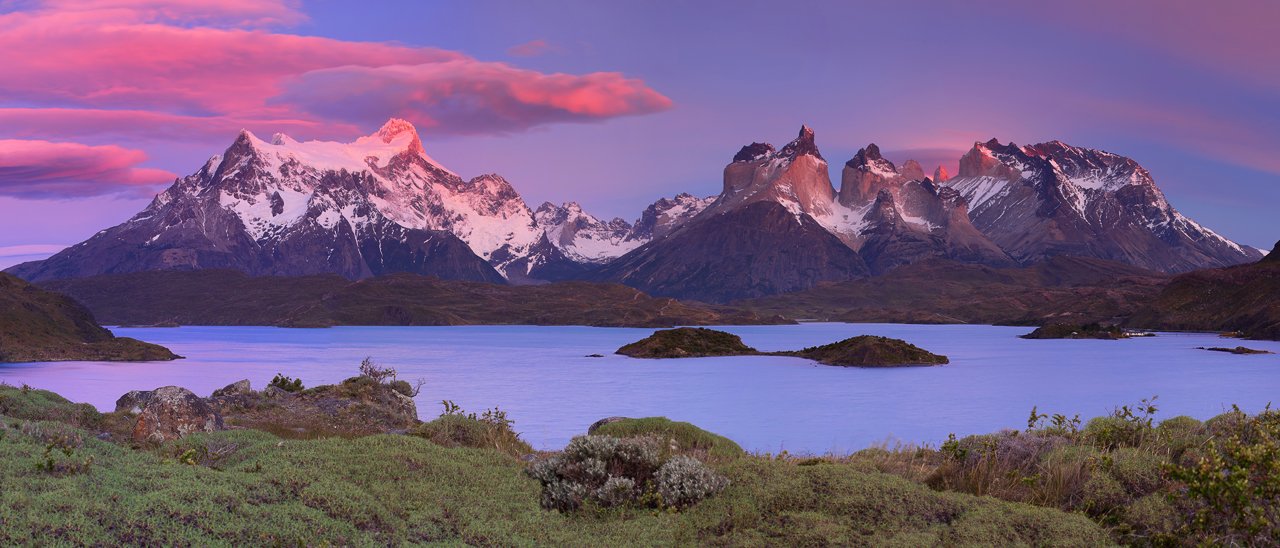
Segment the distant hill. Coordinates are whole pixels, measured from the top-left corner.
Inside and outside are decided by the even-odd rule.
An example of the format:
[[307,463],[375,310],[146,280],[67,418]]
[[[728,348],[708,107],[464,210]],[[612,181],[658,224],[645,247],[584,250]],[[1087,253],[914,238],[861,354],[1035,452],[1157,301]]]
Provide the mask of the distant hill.
[[660,327],[691,325],[780,323],[781,319],[771,319],[734,309],[653,297],[619,284],[568,282],[531,286],[516,286],[448,280],[408,274],[389,275],[353,282],[336,275],[293,277],[253,277],[231,270],[141,272],[45,282],[44,286],[76,297],[106,323],[126,325],[173,323],[184,325],[273,325],[307,327],[339,325],[441,325],[508,324]]
[[1223,268],[1195,271],[1174,277],[1159,295],[1135,314],[1129,323],[1147,327],[1177,330],[1241,331],[1248,338],[1280,340],[1280,241],[1274,251],[1256,263]]
[[926,260],[899,267],[881,276],[853,281],[823,284],[805,291],[737,302],[733,304],[764,315],[780,314],[791,318],[833,321],[864,322],[1021,324],[1040,324],[1047,321],[1085,323],[1096,321],[1123,321],[1146,301],[1158,295],[1168,279],[1167,275],[1103,259],[1057,256],[1030,267],[1003,268],[938,259]]
[[96,323],[92,314],[84,307],[68,297],[33,286],[11,275],[0,273],[0,362],[55,361],[137,361],[170,360],[178,357],[164,347],[127,338],[116,337],[109,331]]

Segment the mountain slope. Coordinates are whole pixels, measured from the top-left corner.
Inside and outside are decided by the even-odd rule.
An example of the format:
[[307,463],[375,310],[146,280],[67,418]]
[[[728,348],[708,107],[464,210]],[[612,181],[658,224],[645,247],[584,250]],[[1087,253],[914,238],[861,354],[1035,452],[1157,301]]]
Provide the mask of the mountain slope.
[[1167,201],[1147,171],[1131,159],[1101,151],[1070,146],[1058,141],[1027,146],[1003,145],[994,139],[985,143],[977,143],[961,158],[959,174],[945,183],[967,199],[973,224],[1015,259],[1027,265],[1054,255],[1091,256],[1168,272],[1180,272],[1201,268],[1227,266],[1256,260],[1262,256],[1255,250],[1237,245],[1178,213]]
[[1178,275],[1171,280],[1161,293],[1130,319],[1130,324],[1141,327],[1180,330],[1223,331],[1238,331],[1251,338],[1280,340],[1280,241],[1270,255],[1255,263],[1217,269],[1206,269]]
[[141,325],[171,322],[183,325],[274,325],[297,326],[361,325],[441,325],[510,324],[624,326],[646,327],[688,325],[778,323],[783,319],[764,319],[730,308],[702,306],[666,298],[654,298],[622,285],[575,282],[522,286],[456,281],[404,274],[382,276],[353,282],[335,275],[296,277],[252,277],[230,270],[144,272],[45,282],[44,286],[74,295],[98,316],[111,323]]
[[995,267],[934,258],[898,267],[885,275],[859,280],[821,284],[805,291],[735,302],[734,306],[743,307],[764,315],[781,314],[792,318],[831,321],[868,322],[1016,324],[1037,324],[1049,321],[1076,323],[1123,320],[1161,292],[1168,278],[1163,274],[1114,262],[1090,258],[1058,256],[1029,267]]
[[622,283],[656,295],[715,302],[794,291],[810,287],[821,281],[844,280],[866,275],[866,267],[859,256],[807,215],[796,215],[784,205],[770,201],[758,201],[732,210],[701,215],[697,220],[606,265],[594,274],[595,279]]
[[178,358],[164,347],[127,338],[115,337],[111,332],[97,324],[89,311],[71,298],[35,287],[11,275],[0,273],[0,362],[53,361],[149,361],[170,360]]

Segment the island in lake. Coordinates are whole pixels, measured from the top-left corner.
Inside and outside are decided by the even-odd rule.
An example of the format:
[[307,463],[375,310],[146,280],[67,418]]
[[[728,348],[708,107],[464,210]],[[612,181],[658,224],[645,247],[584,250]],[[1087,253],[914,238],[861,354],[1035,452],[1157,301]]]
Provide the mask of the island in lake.
[[849,367],[888,367],[942,365],[950,362],[946,356],[934,354],[904,341],[887,337],[864,335],[850,338],[829,344],[792,351],[763,352],[747,345],[737,335],[707,328],[682,327],[668,330],[660,330],[643,339],[619,348],[615,353],[631,357],[651,359],[758,355],[799,357],[813,360],[826,365]]

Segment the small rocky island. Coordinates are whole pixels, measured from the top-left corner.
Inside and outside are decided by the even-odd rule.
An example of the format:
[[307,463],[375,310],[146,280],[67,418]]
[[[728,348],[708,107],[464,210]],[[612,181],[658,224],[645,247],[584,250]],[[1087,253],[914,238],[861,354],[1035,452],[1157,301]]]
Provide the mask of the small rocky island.
[[851,367],[884,367],[938,365],[950,363],[946,356],[934,354],[901,340],[877,336],[863,335],[828,344],[795,351],[763,352],[745,344],[739,336],[726,332],[704,328],[683,327],[657,331],[644,339],[618,348],[617,354],[638,358],[674,358],[757,355],[790,356],[806,358],[827,365]]
[[1249,355],[1274,354],[1274,352],[1263,350],[1249,348],[1242,346],[1237,346],[1233,348],[1229,347],[1197,347],[1197,349],[1241,355]]
[[1037,328],[1031,332],[1020,336],[1025,339],[1088,339],[1117,340],[1141,336],[1152,336],[1148,334],[1137,334],[1128,332],[1118,326],[1094,323],[1079,325],[1055,323],[1042,326]]

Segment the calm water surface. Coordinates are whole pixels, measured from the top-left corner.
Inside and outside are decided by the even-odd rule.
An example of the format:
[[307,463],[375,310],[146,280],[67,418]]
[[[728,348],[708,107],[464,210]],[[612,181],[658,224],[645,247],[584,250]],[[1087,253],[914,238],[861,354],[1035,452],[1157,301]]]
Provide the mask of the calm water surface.
[[[866,333],[901,338],[952,359],[947,367],[864,369],[821,366],[799,358],[754,357],[642,360],[613,355],[615,348],[648,335],[651,329],[513,326],[424,327],[347,327],[315,330],[260,327],[117,328],[114,332],[167,346],[188,359],[172,362],[140,363],[74,362],[0,365],[0,381],[44,388],[109,411],[117,397],[130,390],[178,384],[202,395],[244,377],[260,389],[278,372],[301,378],[307,386],[337,382],[356,373],[358,363],[365,355],[398,370],[401,378],[428,381],[417,401],[421,418],[433,418],[446,398],[473,412],[496,406],[507,411],[524,437],[539,449],[559,448],[594,421],[605,416],[669,416],[725,435],[755,451],[807,453],[845,452],[884,442],[937,443],[953,432],[961,435],[1024,427],[1030,408],[1092,417],[1152,395],[1159,395],[1160,418],[1184,414],[1203,419],[1220,413],[1234,403],[1251,412],[1280,399],[1280,356],[1240,356],[1194,349],[1198,346],[1234,346],[1239,342],[1205,334],[1171,334],[1121,341],[1029,341],[1015,337],[1029,329],[1008,327],[814,323],[791,326],[725,326],[760,350],[797,349]],[[1279,342],[1246,341],[1247,346],[1280,352]]]

